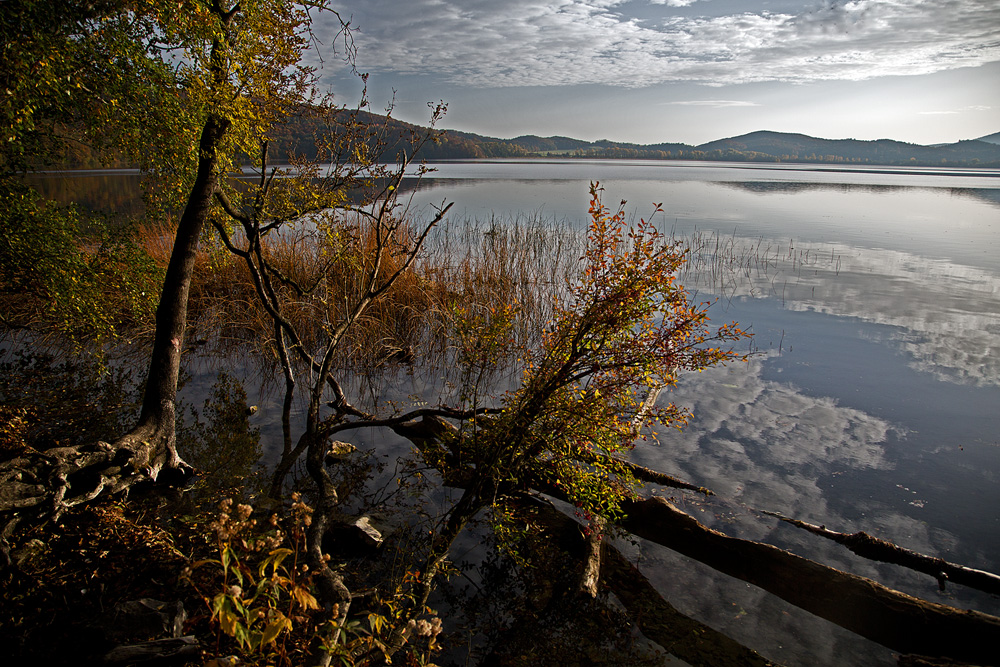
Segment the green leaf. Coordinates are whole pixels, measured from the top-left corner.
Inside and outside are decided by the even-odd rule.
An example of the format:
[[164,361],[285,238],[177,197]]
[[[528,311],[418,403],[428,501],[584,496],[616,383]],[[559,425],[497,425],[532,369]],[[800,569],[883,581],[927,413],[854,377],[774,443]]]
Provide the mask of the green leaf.
[[288,630],[290,633],[293,629],[291,621],[280,612],[275,611],[273,619],[268,623],[263,632],[261,642],[261,646],[273,643],[283,630]]

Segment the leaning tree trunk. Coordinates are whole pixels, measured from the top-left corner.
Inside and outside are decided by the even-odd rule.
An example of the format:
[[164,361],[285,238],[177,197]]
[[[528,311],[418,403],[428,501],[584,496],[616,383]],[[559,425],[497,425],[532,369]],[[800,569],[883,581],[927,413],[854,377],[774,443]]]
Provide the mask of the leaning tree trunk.
[[996,649],[1000,642],[1000,618],[971,610],[963,610],[913,597],[886,587],[872,580],[835,569],[767,544],[731,537],[703,525],[662,498],[656,497],[623,503],[627,516],[620,526],[633,535],[658,543],[726,574],[759,587],[802,609],[900,653],[947,657],[979,665],[1000,665],[1000,656]]
[[179,225],[156,316],[156,331],[140,418],[132,430],[112,444],[100,442],[74,447],[59,447],[41,451],[26,449],[10,459],[0,461],[0,567],[10,564],[10,540],[16,527],[27,517],[57,517],[70,508],[107,493],[121,492],[139,481],[156,480],[165,469],[186,472],[188,468],[178,456],[175,447],[175,427],[177,383],[187,317],[188,297],[199,239],[209,214],[212,197],[218,185],[218,147],[230,123],[214,113],[206,121],[201,135],[197,175]]
[[140,416],[135,428],[115,443],[116,448],[125,447],[135,452],[135,465],[155,480],[161,469],[174,469],[183,465],[175,449],[176,394],[187,319],[188,299],[201,234],[208,218],[213,197],[218,187],[218,148],[230,122],[212,113],[205,122],[199,145],[199,157],[196,177],[179,223],[156,314],[156,329]]

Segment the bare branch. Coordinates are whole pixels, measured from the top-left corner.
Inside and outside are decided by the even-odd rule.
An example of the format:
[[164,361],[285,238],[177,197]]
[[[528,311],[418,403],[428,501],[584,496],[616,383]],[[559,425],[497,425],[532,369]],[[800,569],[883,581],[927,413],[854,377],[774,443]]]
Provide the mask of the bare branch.
[[861,531],[849,534],[830,530],[823,526],[784,516],[780,513],[760,510],[764,514],[771,516],[847,547],[851,551],[867,559],[899,565],[934,577],[943,592],[947,580],[995,595],[1000,594],[1000,576],[992,573],[952,563],[939,558],[927,556],[873,536]]

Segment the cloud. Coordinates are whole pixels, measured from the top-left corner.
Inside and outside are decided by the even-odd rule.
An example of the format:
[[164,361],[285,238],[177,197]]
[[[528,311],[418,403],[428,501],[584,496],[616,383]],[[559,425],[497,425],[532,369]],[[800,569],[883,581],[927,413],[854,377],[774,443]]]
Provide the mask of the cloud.
[[[1000,304],[994,296],[1000,293],[1000,277],[993,271],[895,250],[861,248],[838,243],[795,242],[795,252],[768,248],[775,253],[748,275],[741,264],[731,268],[734,273],[698,270],[706,262],[696,247],[680,280],[686,287],[729,298],[774,296],[772,285],[780,284],[783,307],[792,311],[824,313],[886,326],[897,334],[887,343],[905,353],[911,367],[945,382],[985,387],[1000,385]],[[752,257],[760,239],[734,237],[731,253],[735,257]]]
[[665,105],[692,106],[706,106],[716,108],[743,107],[751,107],[762,106],[755,102],[736,100],[688,100],[686,101],[675,101],[661,103]]
[[992,107],[985,105],[972,105],[957,109],[949,110],[934,110],[917,112],[921,115],[946,115],[970,112],[988,111],[992,109]]
[[685,376],[678,387],[660,397],[691,409],[693,418],[682,431],[657,427],[658,446],[651,441],[638,445],[629,456],[642,465],[678,474],[681,478],[708,486],[725,498],[757,508],[773,509],[803,518],[822,518],[827,509],[826,496],[817,479],[842,470],[887,470],[893,465],[885,456],[884,446],[891,432],[902,433],[887,421],[852,408],[841,406],[832,398],[809,396],[788,385],[762,379],[764,362],[759,356],[744,364],[718,367]]
[[[753,11],[706,17],[673,15],[664,7],[664,17],[654,20],[629,14],[631,2],[620,0],[373,0],[341,10],[354,21],[361,68],[370,71],[405,75],[430,74],[464,86],[485,87],[599,84],[639,87],[675,81],[721,84],[773,81],[859,80],[888,75],[923,74],[1000,60],[1000,5],[993,0],[834,0],[796,14]],[[688,0],[671,0],[675,6]]]
[[657,5],[665,5],[671,7],[687,7],[700,0],[650,0],[650,4]]

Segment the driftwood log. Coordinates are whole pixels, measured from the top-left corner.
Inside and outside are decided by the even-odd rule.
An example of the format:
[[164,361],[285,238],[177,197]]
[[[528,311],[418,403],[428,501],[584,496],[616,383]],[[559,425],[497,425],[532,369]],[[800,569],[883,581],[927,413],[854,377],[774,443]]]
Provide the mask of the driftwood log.
[[947,657],[980,665],[1000,665],[1000,618],[971,610],[962,610],[916,598],[889,588],[869,579],[841,571],[766,544],[731,537],[707,527],[661,498],[629,501],[624,508],[627,515],[621,526],[634,535],[662,545],[701,562],[721,572],[761,588],[796,606],[900,653]]

